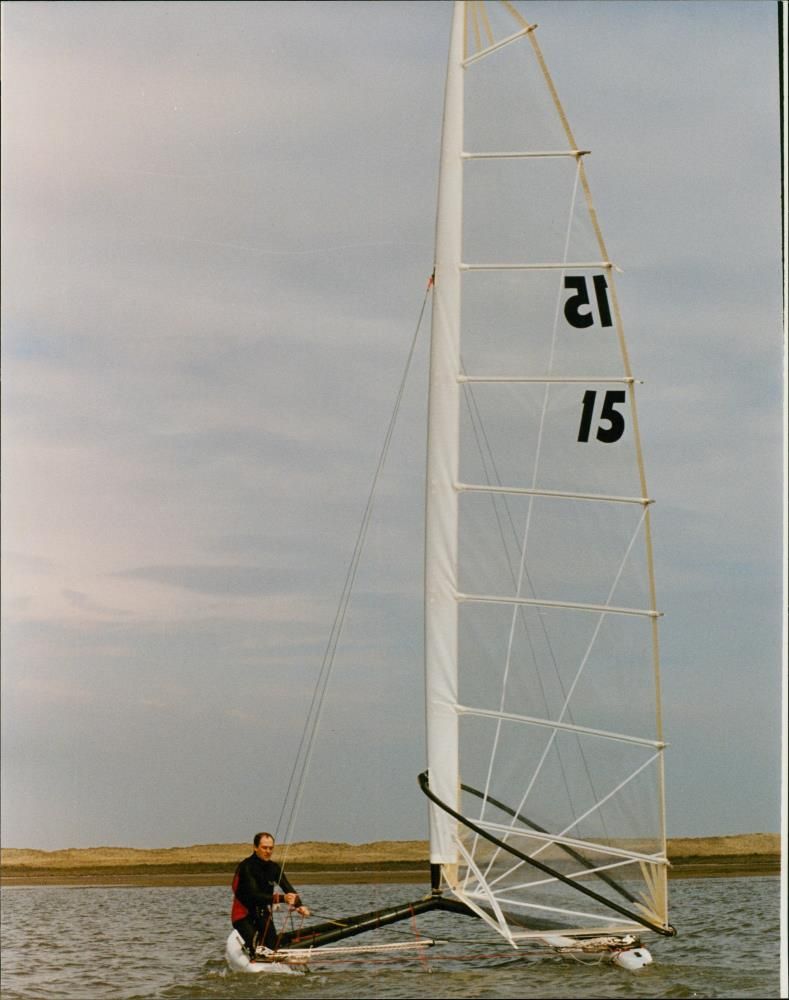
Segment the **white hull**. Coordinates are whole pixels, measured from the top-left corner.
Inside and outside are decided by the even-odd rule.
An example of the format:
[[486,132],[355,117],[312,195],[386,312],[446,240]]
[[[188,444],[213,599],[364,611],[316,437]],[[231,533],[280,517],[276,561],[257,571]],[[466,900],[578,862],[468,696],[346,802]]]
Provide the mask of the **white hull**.
[[252,961],[244,948],[243,940],[235,928],[227,938],[225,955],[228,965],[232,971],[253,974],[263,973],[290,974],[302,974],[303,970],[296,968],[285,962]]

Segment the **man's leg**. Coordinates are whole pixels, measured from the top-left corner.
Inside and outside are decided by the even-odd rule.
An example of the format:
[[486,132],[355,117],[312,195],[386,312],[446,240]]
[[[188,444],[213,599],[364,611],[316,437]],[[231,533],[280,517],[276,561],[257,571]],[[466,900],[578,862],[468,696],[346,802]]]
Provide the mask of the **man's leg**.
[[278,933],[270,910],[266,910],[261,913],[260,918],[259,930],[256,945],[263,945],[272,950],[276,950],[278,945]]
[[250,956],[254,956],[254,948],[256,933],[256,928],[254,923],[250,916],[233,923],[234,929],[240,934],[248,951]]

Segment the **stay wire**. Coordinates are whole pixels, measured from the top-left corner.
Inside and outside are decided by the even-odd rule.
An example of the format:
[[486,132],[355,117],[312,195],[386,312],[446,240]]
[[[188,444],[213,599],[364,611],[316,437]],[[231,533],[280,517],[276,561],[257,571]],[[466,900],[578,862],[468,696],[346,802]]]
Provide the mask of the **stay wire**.
[[285,849],[282,865],[284,870],[291,835],[300,805],[309,764],[312,756],[328,684],[354,584],[371,518],[377,486],[387,458],[428,300],[433,284],[432,277],[427,286],[403,371],[362,517],[351,559],[346,574],[336,614],[333,622],[289,779],[281,811],[275,829],[277,839],[287,816],[284,833]]

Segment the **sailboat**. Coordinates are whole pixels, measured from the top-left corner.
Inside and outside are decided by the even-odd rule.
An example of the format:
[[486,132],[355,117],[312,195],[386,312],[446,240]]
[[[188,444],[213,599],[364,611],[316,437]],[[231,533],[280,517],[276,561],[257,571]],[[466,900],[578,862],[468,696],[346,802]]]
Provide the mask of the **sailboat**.
[[[304,962],[363,932],[437,909],[480,921],[515,950],[540,946],[550,955],[601,956],[633,970],[653,961],[641,938],[676,933],[668,920],[663,757],[658,630],[650,515],[632,374],[615,285],[616,268],[603,240],[584,164],[589,151],[578,147],[537,41],[536,28],[510,0],[455,0],[445,96],[432,295],[424,585],[427,767],[417,780],[429,807],[431,892],[417,901],[282,933],[273,964]],[[248,971],[263,971],[265,962],[247,962]]]

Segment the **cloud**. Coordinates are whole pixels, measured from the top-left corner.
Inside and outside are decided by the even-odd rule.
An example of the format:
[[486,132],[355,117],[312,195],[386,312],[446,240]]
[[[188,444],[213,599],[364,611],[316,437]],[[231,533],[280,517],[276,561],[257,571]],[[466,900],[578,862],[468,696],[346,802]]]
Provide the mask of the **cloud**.
[[286,570],[245,566],[143,566],[121,572],[115,575],[130,579],[146,580],[184,588],[198,593],[230,595],[234,594],[249,595],[279,594],[283,589],[293,585],[293,575]]
[[74,607],[78,610],[90,614],[111,615],[113,616],[130,614],[125,610],[106,606],[92,600],[87,594],[80,592],[67,589],[63,589],[62,593],[64,598]]

